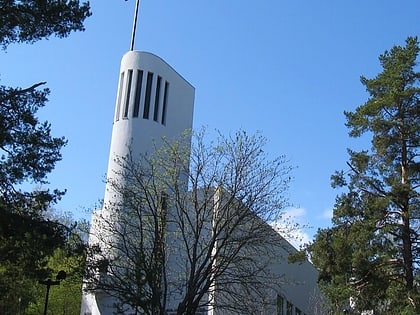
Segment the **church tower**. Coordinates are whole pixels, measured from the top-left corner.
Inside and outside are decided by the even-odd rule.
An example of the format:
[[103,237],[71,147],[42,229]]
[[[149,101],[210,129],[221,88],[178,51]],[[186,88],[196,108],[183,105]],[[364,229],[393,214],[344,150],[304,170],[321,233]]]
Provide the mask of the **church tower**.
[[[189,83],[165,61],[152,53],[133,50],[139,0],[137,0],[136,5],[132,36],[130,49],[122,58],[120,69],[112,131],[107,176],[107,183],[111,180],[119,180],[118,170],[119,166],[115,159],[117,157],[123,157],[130,153],[134,157],[150,152],[161,143],[162,138],[171,139],[177,139],[182,136],[185,131],[192,129],[194,98],[195,88]],[[100,315],[113,314],[113,299],[102,293],[84,293],[82,299],[81,315]],[[103,209],[95,211],[92,217],[90,244],[97,243],[96,235],[102,232],[100,226],[100,218],[113,216],[105,206],[113,202],[114,194],[111,185],[106,184]]]
[[[122,57],[111,141],[108,169],[107,175],[112,177],[117,167],[114,160],[116,156],[126,156],[131,151],[132,156],[137,156],[151,151],[164,137],[168,139],[177,139],[187,130],[192,128],[194,97],[194,88],[168,64],[156,55],[150,53],[137,51],[129,51]],[[107,188],[105,194],[104,203],[108,202],[112,196]]]

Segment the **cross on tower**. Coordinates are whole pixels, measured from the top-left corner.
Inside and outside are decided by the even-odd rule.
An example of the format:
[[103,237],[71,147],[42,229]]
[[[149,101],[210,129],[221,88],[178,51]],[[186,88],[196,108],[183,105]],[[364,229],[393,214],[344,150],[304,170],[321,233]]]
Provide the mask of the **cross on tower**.
[[132,31],[131,42],[130,47],[130,51],[133,51],[134,47],[135,36],[136,30],[137,21],[138,17],[138,13],[140,2],[140,0],[136,0],[135,10],[134,15]]

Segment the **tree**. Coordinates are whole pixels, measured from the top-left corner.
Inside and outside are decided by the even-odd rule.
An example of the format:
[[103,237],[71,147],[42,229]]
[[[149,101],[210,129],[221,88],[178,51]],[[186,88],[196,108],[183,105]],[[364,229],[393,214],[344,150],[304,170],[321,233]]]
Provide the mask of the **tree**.
[[[34,182],[40,184],[47,183],[46,176],[54,167],[55,163],[61,159],[60,148],[66,144],[65,138],[55,138],[51,136],[50,124],[46,122],[40,123],[36,116],[37,110],[45,104],[48,90],[36,91],[36,85],[28,89],[8,88],[0,85],[0,118],[2,122],[0,129],[0,148],[1,152],[0,167],[0,214],[2,218],[0,225],[0,280],[3,294],[0,300],[0,308],[4,314],[11,314],[16,313],[14,307],[18,306],[23,309],[29,302],[32,296],[30,283],[44,277],[46,264],[48,255],[52,254],[55,247],[64,245],[66,231],[62,225],[57,222],[45,219],[44,215],[51,204],[55,203],[64,193],[57,190],[40,189],[28,192],[21,189],[21,184],[27,182]],[[22,302],[17,303],[15,298]]]
[[[86,232],[87,226],[85,221],[77,221],[76,223],[70,214],[57,214],[55,210],[52,215],[55,219],[67,227],[71,227],[68,232],[65,246],[60,248],[56,248],[51,256],[48,257],[46,268],[49,272],[47,277],[43,278],[42,280],[49,278],[55,280],[56,275],[62,270],[66,272],[66,278],[57,286],[52,286],[50,291],[48,303],[48,313],[55,314],[80,314],[82,280],[86,258],[86,240],[83,236]],[[34,292],[35,298],[26,310],[26,314],[30,315],[34,315],[43,313],[45,302],[45,294],[46,286],[38,283],[32,283],[31,288]]]
[[53,1],[41,0],[36,1],[26,0],[0,0],[0,42],[4,49],[11,43],[32,43],[38,40],[50,37],[52,34],[61,38],[66,37],[73,31],[84,31],[83,21],[92,14],[90,12],[89,2],[80,3],[78,0]]
[[[0,285],[2,293],[0,300],[0,313],[5,314],[15,314],[25,309],[34,297],[31,284],[48,273],[47,260],[56,248],[65,245],[68,229],[59,222],[44,218],[46,211],[65,193],[57,190],[39,189],[29,192],[22,190],[22,184],[29,182],[42,185],[47,183],[47,175],[61,158],[60,150],[67,143],[64,138],[51,136],[51,125],[47,122],[40,122],[36,116],[38,109],[46,105],[49,89],[37,90],[45,82],[39,82],[25,89],[0,86],[0,213],[1,217],[0,226]],[[90,15],[89,4],[76,1],[7,1],[0,1],[0,43],[5,50],[12,43],[30,43],[54,35],[65,38],[71,31],[83,30],[83,20]]]
[[[2,122],[0,129],[0,149],[2,154],[0,164],[0,183],[1,205],[16,204],[27,211],[31,211],[31,208],[43,207],[50,202],[55,201],[63,194],[57,191],[51,192],[42,189],[32,193],[22,193],[16,186],[28,180],[44,185],[46,176],[54,167],[55,163],[61,159],[60,149],[66,144],[65,138],[55,138],[51,136],[51,125],[47,122],[39,122],[36,116],[37,110],[45,105],[50,90],[44,89],[38,92],[38,87],[46,83],[41,82],[24,89],[0,86],[0,118]],[[88,1],[82,4],[78,1],[73,0],[69,1],[15,1],[8,0],[0,2],[0,42],[5,50],[10,43],[32,43],[43,38],[47,38],[52,35],[67,37],[71,31],[83,31],[83,21],[91,15]]]
[[275,258],[272,253],[273,246],[282,246],[278,236],[267,223],[280,219],[285,202],[284,194],[290,180],[289,174],[291,169],[283,156],[270,160],[264,151],[265,139],[260,135],[249,135],[240,130],[232,137],[219,136],[215,143],[206,141],[204,131],[194,134],[192,148],[185,139],[173,142],[167,141],[153,155],[118,157],[120,168],[107,184],[115,194],[115,203],[104,205],[104,210],[96,215],[92,238],[98,249],[91,257],[88,268],[91,272],[86,284],[87,290],[105,292],[114,297],[121,307],[125,306],[146,314],[165,314],[165,309],[171,309],[179,314],[196,314],[209,307],[234,311],[241,314],[255,314],[255,309],[259,302],[267,299],[267,286],[278,287],[282,281],[266,268]]
[[370,150],[356,151],[348,150],[350,156],[348,172],[337,172],[332,178],[333,186],[349,189],[336,198],[331,228],[319,230],[314,242],[309,249],[313,262],[320,270],[320,282],[333,307],[340,310],[350,300],[351,307],[356,310],[372,310],[377,314],[418,314],[420,307],[419,257],[420,200],[419,195],[420,173],[420,74],[417,70],[417,59],[420,48],[417,38],[408,37],[405,46],[396,46],[378,57],[383,70],[374,79],[360,78],[370,96],[366,103],[356,108],[355,112],[345,112],[350,137],[360,137],[365,134],[372,136],[372,146]]
[[[72,307],[74,310],[76,302],[77,311],[80,307],[80,292],[84,268],[85,254],[86,249],[85,242],[81,237],[79,227],[83,222],[76,223],[69,217],[55,215],[50,218],[49,213],[55,213],[52,209],[48,209],[48,215],[38,219],[32,217],[20,215],[11,215],[7,212],[3,213],[1,224],[2,237],[0,267],[0,289],[3,294],[0,300],[0,309],[2,314],[16,314],[25,312],[25,314],[39,314],[43,310],[45,298],[45,287],[38,285],[38,280],[43,280],[54,277],[59,270],[64,270],[69,274],[64,287],[53,294],[58,297],[60,292],[63,299],[63,292],[67,292],[66,296],[70,299],[69,292],[73,293],[71,303],[67,303],[66,308]],[[54,305],[54,296],[52,296],[50,310]],[[60,308],[64,307],[62,302]]]

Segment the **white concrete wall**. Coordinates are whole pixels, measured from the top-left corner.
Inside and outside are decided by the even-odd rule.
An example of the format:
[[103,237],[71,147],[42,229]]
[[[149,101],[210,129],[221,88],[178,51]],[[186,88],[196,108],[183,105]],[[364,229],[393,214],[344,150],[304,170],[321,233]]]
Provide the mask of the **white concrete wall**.
[[[158,146],[162,138],[177,139],[187,130],[192,129],[194,97],[195,89],[163,60],[155,55],[147,52],[131,51],[124,55],[121,62],[120,75],[124,73],[123,82],[118,84],[118,88],[111,142],[107,177],[112,177],[114,172],[118,167],[114,161],[115,156],[126,156],[131,148],[133,156],[149,152],[154,149],[154,143]],[[135,99],[135,90],[137,79],[137,70],[143,70],[143,75],[139,113],[139,117],[132,118]],[[154,73],[151,92],[149,119],[143,119],[147,79],[147,72]],[[158,121],[153,120],[157,80],[158,75],[161,79]],[[129,100],[128,117],[123,118],[128,86],[128,70],[133,70],[131,91]],[[170,83],[167,98],[165,126],[161,123],[164,95],[164,82]],[[104,204],[113,199],[112,191],[106,186]],[[119,106],[119,114],[117,118],[117,110]]]
[[[211,313],[215,315],[241,315],[240,311],[228,311],[224,309],[218,309],[217,305],[236,305],[230,302],[231,297],[225,291],[241,292],[239,306],[246,305],[248,310],[254,310],[254,313],[262,315],[288,314],[293,315],[297,314],[316,315],[315,309],[320,307],[321,295],[317,282],[318,278],[318,273],[314,266],[307,260],[295,263],[288,263],[289,255],[298,252],[292,245],[268,224],[255,215],[250,210],[246,210],[249,214],[243,221],[238,223],[237,232],[240,237],[242,231],[251,231],[255,234],[243,246],[238,255],[252,259],[248,270],[251,275],[255,273],[257,281],[254,285],[244,282],[243,284],[235,283],[230,287],[226,287],[221,294],[218,290],[219,285],[216,280],[214,292],[212,292],[215,306]],[[283,312],[277,312],[277,299],[278,295],[284,299]],[[223,208],[224,198],[223,194],[217,202],[215,199],[215,211],[220,211],[217,207]],[[218,214],[222,216],[229,215],[225,209]],[[292,312],[287,313],[287,303],[291,306]],[[244,209],[231,212],[234,215]],[[259,268],[263,268],[263,272],[258,272]],[[259,283],[265,283],[261,287]]]
[[[124,55],[122,59],[119,77],[124,73],[123,79],[118,86],[116,108],[114,118],[107,175],[108,179],[113,178],[118,167],[114,160],[116,156],[125,156],[131,150],[134,157],[147,152],[152,153],[156,143],[158,147],[162,137],[173,139],[179,138],[184,131],[192,128],[194,97],[194,88],[163,60],[152,54],[144,52],[130,51]],[[273,246],[270,257],[261,255],[260,260],[271,259],[270,270],[277,278],[284,275],[282,284],[275,291],[267,286],[267,297],[261,306],[262,314],[276,314],[276,298],[278,293],[284,298],[286,307],[286,301],[293,304],[293,315],[297,306],[304,313],[308,315],[312,314],[313,305],[317,300],[319,293],[317,285],[317,271],[308,261],[301,264],[288,264],[287,255],[295,249],[279,235],[275,234],[278,239],[278,246]],[[112,307],[113,299],[103,294],[85,294],[83,298],[81,314],[102,315],[112,314]],[[179,252],[176,244],[181,242],[172,236],[171,243],[172,250],[168,259],[168,268],[181,268],[182,262],[185,255]],[[143,118],[148,71],[153,73],[153,78],[150,99],[149,119]],[[142,70],[143,74],[139,112],[138,117],[133,117],[137,82],[137,70]],[[99,216],[112,217],[112,213],[105,209],[97,211],[96,220],[92,220],[92,234],[101,233]],[[157,115],[157,121],[154,120],[154,111],[157,80],[157,76],[161,77],[160,97]],[[162,114],[165,82],[169,82],[169,88],[167,96],[166,119],[162,125]],[[104,204],[114,201],[114,194],[111,188],[107,185],[105,193]],[[130,93],[128,100],[127,117],[124,116],[128,92],[128,73],[132,69],[132,75]],[[169,295],[168,308],[177,308],[176,295]],[[177,273],[173,269],[171,273],[182,277],[182,269]],[[268,233],[277,233],[268,227]],[[262,303],[257,300],[250,300],[255,303]],[[222,314],[216,310],[212,310],[216,314]],[[214,298],[218,298],[216,290]],[[90,240],[95,241],[94,237]]]
[[[288,263],[288,255],[296,251],[291,244],[273,230],[271,231],[274,234],[266,237],[274,237],[278,239],[278,243],[270,247],[269,251],[264,247],[259,257],[253,257],[260,261],[262,266],[267,263],[269,267],[266,269],[273,277],[266,280],[267,287],[258,289],[261,292],[267,292],[265,296],[258,296],[253,293],[249,293],[248,299],[244,299],[243,303],[254,309],[258,314],[263,315],[288,314],[286,310],[288,302],[291,306],[293,311],[289,314],[295,315],[297,309],[301,311],[300,315],[316,315],[316,309],[320,309],[321,303],[321,295],[317,283],[318,273],[312,264],[307,261],[296,263]],[[242,313],[233,311],[218,310],[217,307],[212,312],[216,315],[238,315]],[[213,293],[216,306],[219,298],[225,304],[227,295],[219,296],[216,282],[216,288]],[[277,296],[282,296],[284,303],[283,308],[283,312],[277,312]],[[247,294],[244,291],[244,298]],[[266,273],[263,277],[267,277]]]
[[[175,140],[181,137],[184,132],[192,129],[194,98],[195,91],[193,86],[189,83],[162,59],[155,55],[147,52],[129,51],[122,58],[119,76],[120,80],[118,86],[113,125],[107,176],[107,180],[114,179],[125,182],[114,173],[120,168],[115,161],[115,157],[125,157],[130,151],[134,158],[141,154],[150,153],[154,148],[159,146],[163,137]],[[102,315],[113,314],[113,299],[103,294],[83,294],[81,315]],[[93,213],[90,243],[98,242],[94,234],[105,233],[101,227],[101,216],[112,217],[106,205],[112,202],[116,202],[114,193],[110,185],[106,185],[104,200],[104,208]],[[153,79],[151,89],[149,115],[148,119],[143,117],[147,84],[148,73],[153,73]],[[133,116],[139,77],[139,70],[143,71],[138,117]],[[159,91],[159,99],[156,120],[154,118],[155,102],[158,76],[160,77],[161,83]],[[168,86],[166,92],[166,112],[163,113],[166,82]],[[130,83],[128,72],[133,72]],[[161,118],[165,114],[164,122]],[[107,244],[102,244],[105,248]]]
[[[307,261],[296,263],[288,263],[288,257],[290,253],[296,252],[296,249],[279,235],[282,240],[279,240],[279,246],[274,248],[275,256],[279,258],[272,266],[272,272],[278,275],[284,275],[284,282],[277,293],[281,295],[286,300],[293,305],[293,314],[295,314],[296,306],[303,313],[310,315],[314,314],[314,310],[320,307],[319,303],[321,303],[321,294],[319,290],[317,282],[318,278],[318,273],[314,266]],[[285,308],[283,313],[286,314]]]

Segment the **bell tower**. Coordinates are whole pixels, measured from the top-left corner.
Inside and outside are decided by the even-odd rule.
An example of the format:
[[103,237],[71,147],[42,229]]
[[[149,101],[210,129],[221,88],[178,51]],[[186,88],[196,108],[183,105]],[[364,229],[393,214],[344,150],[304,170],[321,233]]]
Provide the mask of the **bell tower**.
[[[115,157],[123,157],[130,153],[134,157],[150,152],[164,139],[178,139],[187,130],[192,129],[195,88],[183,78],[180,74],[161,58],[151,53],[134,50],[137,21],[140,0],[136,1],[130,49],[122,58],[120,68],[112,130],[107,176],[107,182],[114,180],[125,180],[121,178],[117,178],[119,165],[115,161]],[[102,315],[113,314],[113,298],[101,292],[84,293],[82,299],[81,315]],[[98,244],[98,239],[94,236],[102,232],[100,226],[101,217],[112,218],[112,214],[106,205],[114,202],[115,195],[111,186],[106,184],[103,209],[93,212],[89,244]]]

